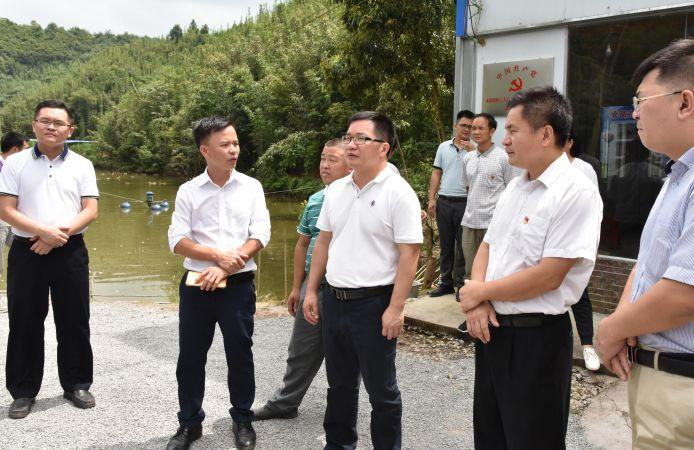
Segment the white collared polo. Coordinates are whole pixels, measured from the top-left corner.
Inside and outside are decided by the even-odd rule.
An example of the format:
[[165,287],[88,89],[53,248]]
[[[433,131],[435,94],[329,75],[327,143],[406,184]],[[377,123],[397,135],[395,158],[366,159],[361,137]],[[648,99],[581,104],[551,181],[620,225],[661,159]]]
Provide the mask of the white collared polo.
[[326,279],[330,285],[342,288],[355,288],[388,285],[394,283],[399,255],[397,244],[421,244],[423,240],[419,201],[414,191],[404,179],[385,168],[377,177],[360,190],[354,182],[352,174],[334,182],[327,188],[323,205],[317,224],[320,230],[333,233],[328,254]]
[[[91,161],[65,147],[64,151],[52,161],[36,147],[20,151],[7,158],[0,173],[0,194],[17,197],[17,210],[27,217],[43,225],[56,226],[67,226],[82,211],[82,198],[99,198],[94,167]],[[12,233],[24,237],[33,237],[32,233],[12,227]],[[86,227],[76,233],[84,233]]]
[[[213,183],[206,171],[180,186],[176,196],[175,209],[172,215],[172,222],[168,231],[168,241],[171,252],[182,238],[187,238],[201,245],[226,251],[238,249],[249,239],[257,239],[265,248],[270,240],[270,216],[266,206],[263,189],[259,181],[246,175],[234,170],[224,186],[220,187]],[[196,260],[186,257],[183,263],[184,268],[194,271],[201,271],[216,264],[211,261]],[[252,258],[238,273],[256,270],[257,266]]]
[[535,180],[529,181],[527,171],[513,179],[500,198],[484,240],[489,244],[489,258],[486,276],[487,281],[499,279],[539,264],[543,257],[574,258],[579,259],[569,271],[559,288],[524,301],[491,301],[495,309],[500,314],[539,313],[556,315],[565,313],[571,305],[576,303],[587,285],[595,263],[599,239],[603,205],[597,188],[588,178],[573,167],[566,156],[562,154]]

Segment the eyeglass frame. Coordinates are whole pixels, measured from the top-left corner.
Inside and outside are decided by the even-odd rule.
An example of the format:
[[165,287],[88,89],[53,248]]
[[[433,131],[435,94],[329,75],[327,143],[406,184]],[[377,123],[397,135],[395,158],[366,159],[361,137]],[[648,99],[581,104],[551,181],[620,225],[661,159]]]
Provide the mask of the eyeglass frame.
[[[344,145],[349,145],[352,141],[358,146],[364,145],[368,142],[388,143],[385,141],[377,138],[373,138],[365,136],[349,136],[345,135],[345,136],[340,137],[340,142]],[[361,143],[357,141],[362,141]]]
[[46,118],[42,118],[40,119],[34,119],[34,121],[42,126],[47,127],[53,124],[53,128],[60,129],[65,127],[72,128],[74,124],[66,123],[62,121],[51,120]]
[[632,99],[632,105],[635,111],[640,108],[640,104],[646,100],[655,98],[668,96],[677,94],[681,94],[685,90],[680,90],[671,92],[659,94],[644,97],[640,97],[634,96]]
[[470,131],[472,127],[472,124],[456,124],[456,126],[464,129]]

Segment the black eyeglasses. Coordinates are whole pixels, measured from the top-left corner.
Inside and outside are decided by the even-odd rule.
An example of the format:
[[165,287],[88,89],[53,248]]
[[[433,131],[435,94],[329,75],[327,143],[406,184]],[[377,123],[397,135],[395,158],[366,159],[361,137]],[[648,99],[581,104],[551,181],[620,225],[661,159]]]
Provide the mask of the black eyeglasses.
[[360,136],[354,137],[348,135],[340,137],[342,144],[347,145],[353,142],[358,146],[366,144],[368,142],[374,142],[385,143],[386,141],[380,139],[372,138],[364,136]]

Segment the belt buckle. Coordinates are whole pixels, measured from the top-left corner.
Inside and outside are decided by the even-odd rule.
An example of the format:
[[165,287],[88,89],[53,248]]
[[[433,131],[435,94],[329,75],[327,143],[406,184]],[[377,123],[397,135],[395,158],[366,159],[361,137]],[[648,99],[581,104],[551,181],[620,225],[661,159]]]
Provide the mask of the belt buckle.
[[638,348],[639,347],[631,346],[627,346],[627,356],[629,361],[633,363],[636,363],[636,355]]
[[334,294],[338,300],[346,301],[347,294],[346,291],[335,288],[334,287],[333,292]]

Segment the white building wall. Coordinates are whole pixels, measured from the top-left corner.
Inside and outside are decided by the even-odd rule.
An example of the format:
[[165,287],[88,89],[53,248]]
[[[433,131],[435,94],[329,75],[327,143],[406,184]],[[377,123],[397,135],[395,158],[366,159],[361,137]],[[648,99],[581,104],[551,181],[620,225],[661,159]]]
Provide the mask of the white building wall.
[[[480,36],[502,31],[508,31],[513,29],[557,25],[569,22],[653,11],[690,7],[694,5],[693,1],[653,0],[533,0],[525,2],[519,2],[515,0],[470,0],[470,4],[481,3],[481,12],[476,23],[472,13],[468,25],[468,36],[473,31]],[[470,12],[475,13],[474,5]]]
[[[482,98],[483,70],[484,64],[497,63],[511,61],[528,60],[540,58],[554,58],[553,84],[560,92],[564,93],[566,89],[566,72],[568,41],[568,29],[564,27],[532,31],[528,31],[511,35],[488,36],[484,46],[476,44],[475,105],[474,112],[482,112]],[[501,146],[504,134],[505,117],[496,116],[498,127],[493,140],[495,144]]]

